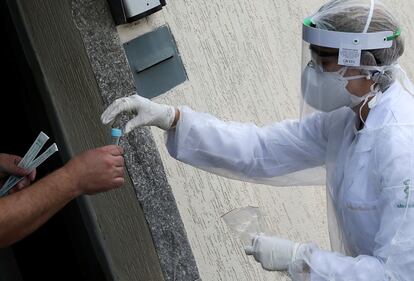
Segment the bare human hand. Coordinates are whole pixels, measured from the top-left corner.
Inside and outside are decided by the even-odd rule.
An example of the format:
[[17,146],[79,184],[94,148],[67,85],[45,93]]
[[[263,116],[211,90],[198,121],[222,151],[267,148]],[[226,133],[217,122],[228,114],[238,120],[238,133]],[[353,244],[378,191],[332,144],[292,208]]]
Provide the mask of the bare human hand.
[[21,176],[25,176],[9,193],[13,193],[20,190],[30,185],[35,179],[36,175],[36,170],[31,171],[20,167],[18,165],[22,158],[19,156],[8,154],[0,153],[0,188],[4,183],[8,176],[12,175]]
[[68,176],[74,179],[74,187],[78,194],[94,194],[118,188],[124,184],[124,164],[123,151],[122,147],[114,145],[110,145],[87,151],[76,156],[72,159],[63,167],[66,171]]

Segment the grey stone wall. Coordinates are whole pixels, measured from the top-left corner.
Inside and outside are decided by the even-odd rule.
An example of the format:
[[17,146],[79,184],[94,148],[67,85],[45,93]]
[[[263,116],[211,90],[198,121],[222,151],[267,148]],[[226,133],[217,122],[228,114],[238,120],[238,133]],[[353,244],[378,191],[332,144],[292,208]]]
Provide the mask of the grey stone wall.
[[[198,271],[176,203],[164,171],[163,165],[151,134],[149,130],[145,128],[130,133],[120,141],[125,150],[125,156],[128,173],[133,183],[137,199],[137,204],[141,204],[150,229],[165,279],[170,280],[194,281],[199,279]],[[100,89],[103,102],[106,106],[117,98],[135,93],[135,88],[133,78],[107,4],[105,0],[73,0],[72,5],[73,20],[82,37],[98,85]],[[117,125],[123,126],[127,118],[123,116]],[[124,241],[128,243],[140,243],[139,239],[132,241]],[[132,214],[125,214],[125,220]]]

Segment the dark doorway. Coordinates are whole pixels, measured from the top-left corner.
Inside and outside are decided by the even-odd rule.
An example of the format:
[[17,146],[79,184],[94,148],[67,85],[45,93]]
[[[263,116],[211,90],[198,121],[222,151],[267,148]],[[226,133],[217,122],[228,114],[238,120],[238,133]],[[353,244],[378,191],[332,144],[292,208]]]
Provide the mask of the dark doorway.
[[[83,219],[79,202],[75,200],[58,213],[43,226],[31,235],[11,247],[11,252],[21,276],[24,281],[36,280],[60,280],[106,280],[95,253]],[[6,1],[1,1],[1,30],[3,46],[2,59],[2,91],[0,105],[0,117],[2,121],[0,152],[23,156],[41,130],[51,138],[48,145],[55,141],[54,134],[45,111],[45,107],[35,83],[34,77],[24,53]],[[42,177],[63,165],[59,154],[55,154],[38,169],[38,178]],[[5,261],[0,259],[0,263],[6,264],[11,261]],[[6,276],[0,272],[0,281]],[[10,277],[14,273],[8,273]]]

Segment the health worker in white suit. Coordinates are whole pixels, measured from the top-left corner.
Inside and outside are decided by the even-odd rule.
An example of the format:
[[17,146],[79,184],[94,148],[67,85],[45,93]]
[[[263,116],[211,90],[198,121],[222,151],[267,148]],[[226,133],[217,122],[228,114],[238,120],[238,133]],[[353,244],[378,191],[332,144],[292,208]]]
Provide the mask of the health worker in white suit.
[[126,124],[126,133],[139,126],[157,126],[167,131],[167,148],[172,157],[191,165],[230,178],[279,186],[326,184],[328,200],[328,220],[332,251],[321,250],[314,243],[299,243],[273,236],[257,235],[245,249],[247,255],[252,255],[267,270],[289,270],[293,280],[378,281],[394,280],[407,281],[414,279],[414,200],[413,196],[414,172],[414,91],[411,83],[397,61],[404,51],[401,27],[383,4],[374,0],[331,0],[303,22],[303,57],[301,117],[297,120],[289,120],[263,127],[247,124],[221,121],[208,114],[196,112],[185,106],[177,108],[158,104],[136,95],[118,99],[101,115],[103,123],[110,123],[121,111],[134,111],[137,115]]

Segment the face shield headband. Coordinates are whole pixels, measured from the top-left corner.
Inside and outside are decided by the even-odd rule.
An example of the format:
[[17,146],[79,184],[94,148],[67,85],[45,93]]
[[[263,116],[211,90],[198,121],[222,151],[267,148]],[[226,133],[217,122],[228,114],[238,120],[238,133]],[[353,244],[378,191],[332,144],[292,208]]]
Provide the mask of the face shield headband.
[[[312,18],[306,18],[303,23],[303,40],[311,45],[312,45],[334,49],[338,49],[338,64],[345,66],[360,66],[361,58],[361,54],[363,50],[383,49],[392,47],[393,41],[394,40],[401,35],[401,30],[391,31],[386,31],[367,33],[366,31],[362,33],[341,32],[318,29],[312,21]],[[371,21],[372,15],[371,11],[365,29],[367,30]]]

